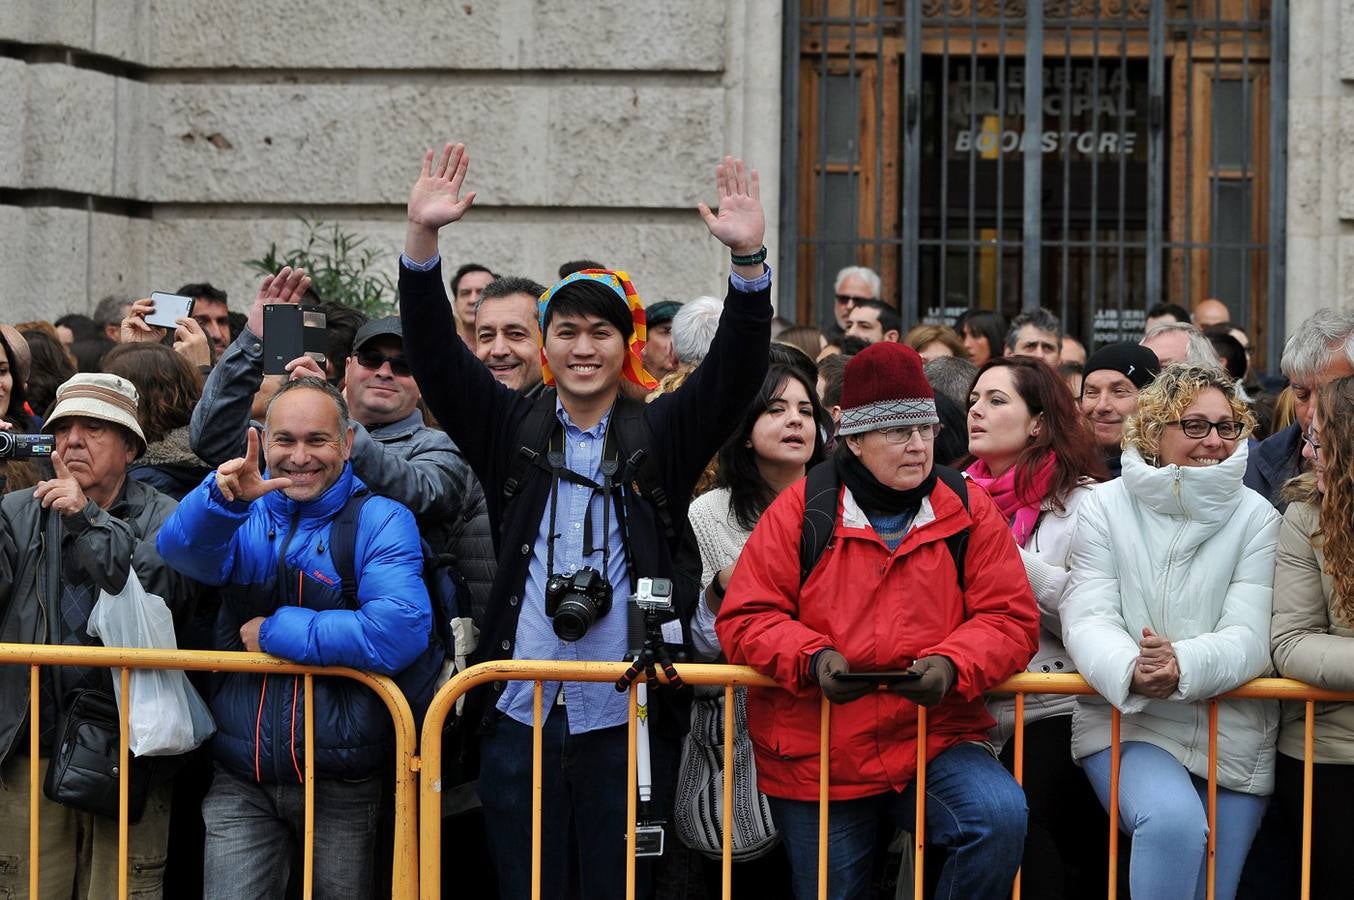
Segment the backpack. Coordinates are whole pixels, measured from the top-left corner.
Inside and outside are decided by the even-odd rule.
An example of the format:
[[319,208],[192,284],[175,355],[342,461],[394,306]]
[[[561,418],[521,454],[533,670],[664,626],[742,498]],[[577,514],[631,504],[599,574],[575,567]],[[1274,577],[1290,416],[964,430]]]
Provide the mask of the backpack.
[[[805,489],[805,503],[800,542],[800,586],[806,582],[830,543],[835,529],[840,482],[831,459],[817,464],[808,474]],[[961,593],[966,588],[965,565],[969,528],[966,526],[943,540],[956,568]],[[970,510],[967,483],[961,473],[949,467],[936,465],[935,470],[940,481],[944,482],[960,499],[966,512]]]
[[[702,568],[694,533],[686,516],[675,517],[658,466],[647,449],[653,445],[652,434],[644,417],[645,403],[620,394],[613,408],[602,466],[616,465],[613,476],[617,484],[626,485],[653,508],[663,538],[667,541],[673,565],[674,606],[685,617],[694,609],[699,593],[699,582]],[[556,395],[554,391],[541,391],[519,424],[512,443],[517,449],[512,458],[502,492],[503,523],[509,520],[507,509],[521,489],[532,466],[553,474],[548,457],[550,442],[560,425],[556,412]],[[624,461],[605,458],[612,447],[630,453]],[[658,574],[631,571],[632,578]]]
[[[424,538],[420,542],[423,562],[422,573],[432,608],[433,627],[427,651],[394,678],[407,698],[419,722],[435,692],[456,672],[466,667],[466,658],[473,650],[477,632],[469,617],[469,591],[452,563],[455,558],[448,554],[435,552]],[[358,609],[355,567],[355,542],[362,508],[372,495],[369,490],[363,489],[352,494],[332,521],[329,542],[331,558],[341,581],[341,597],[344,608]]]

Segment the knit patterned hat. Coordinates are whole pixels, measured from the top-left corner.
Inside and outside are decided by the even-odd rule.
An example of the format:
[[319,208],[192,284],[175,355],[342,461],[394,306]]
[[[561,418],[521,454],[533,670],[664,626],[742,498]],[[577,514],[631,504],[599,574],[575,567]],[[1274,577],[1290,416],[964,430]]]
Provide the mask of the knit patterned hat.
[[844,436],[898,426],[916,425],[939,422],[933,390],[923,374],[922,360],[916,351],[903,344],[882,341],[872,344],[851,358],[845,367],[841,402],[842,416],[838,434]]

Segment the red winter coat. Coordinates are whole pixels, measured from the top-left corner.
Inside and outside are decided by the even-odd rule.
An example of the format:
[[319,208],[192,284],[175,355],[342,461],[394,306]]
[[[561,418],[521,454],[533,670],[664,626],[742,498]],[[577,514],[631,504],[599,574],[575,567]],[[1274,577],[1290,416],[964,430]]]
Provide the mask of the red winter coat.
[[[1037,648],[1038,612],[1021,560],[1007,524],[984,490],[969,484],[970,510],[939,480],[901,544],[891,554],[845,488],[833,539],[802,589],[799,583],[799,548],[806,482],[801,481],[778,497],[762,516],[739,559],[716,624],[721,646],[732,663],[749,665],[779,682],[784,689],[751,689],[747,704],[749,729],[755,747],[760,789],[770,796],[800,800],[818,799],[820,690],[808,667],[814,651],[832,646],[844,655],[853,671],[903,669],[916,658],[938,653],[952,659],[957,671],[956,685],[940,704],[929,709],[927,759],[964,741],[985,741],[993,720],[985,708],[983,692],[1025,668]],[[882,691],[830,710],[830,797],[835,801],[903,790],[916,775],[916,705],[896,694]],[[965,561],[967,589],[961,594],[953,561],[943,539],[967,526],[970,530]]]

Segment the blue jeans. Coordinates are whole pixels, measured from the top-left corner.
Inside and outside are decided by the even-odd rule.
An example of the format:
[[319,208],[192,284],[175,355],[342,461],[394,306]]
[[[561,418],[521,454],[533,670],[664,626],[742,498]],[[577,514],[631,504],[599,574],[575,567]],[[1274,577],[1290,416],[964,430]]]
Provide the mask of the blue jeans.
[[[203,900],[252,900],[284,897],[293,860],[299,868],[304,829],[305,792],[301,784],[260,784],[218,766],[202,808],[206,830]],[[314,794],[314,900],[342,900],[372,897],[374,853],[378,836],[377,819],[382,793],[381,778],[374,776],[362,780],[316,779]]]
[[[571,859],[577,861],[580,894],[588,900],[625,897],[627,726],[621,726],[576,734],[568,733],[565,709],[551,706],[542,728],[542,838],[541,847],[542,899],[563,898],[568,893]],[[498,874],[500,894],[506,900],[530,897],[531,879],[532,779],[532,728],[500,714],[493,732],[482,739],[479,791],[484,811],[489,850]],[[653,740],[654,799],[667,803],[673,765],[666,762],[668,753],[662,741]],[[636,860],[636,897],[649,894],[650,866],[646,859]],[[669,828],[667,842],[675,840]]]
[[[953,746],[930,761],[926,771],[926,842],[948,851],[935,894],[936,899],[999,900],[1008,897],[1023,853],[1027,816],[1025,798],[1019,785],[983,745],[967,743]],[[915,823],[915,784],[900,793],[891,792],[854,800],[834,801],[829,804],[828,841],[828,896],[834,900],[855,900],[868,897],[880,823],[886,820],[911,831]],[[817,896],[818,802],[770,798],[773,815],[787,845],[795,894],[798,900],[812,900]]]
[[[1129,883],[1133,896],[1160,900],[1202,898],[1206,897],[1207,781],[1192,775],[1167,751],[1147,742],[1127,741],[1121,745],[1119,796],[1121,826],[1133,835]],[[1216,899],[1227,900],[1234,896],[1252,840],[1262,820],[1268,797],[1217,788],[1217,831],[1215,874]],[[1108,809],[1111,769],[1109,748],[1084,759],[1082,765],[1102,805]]]

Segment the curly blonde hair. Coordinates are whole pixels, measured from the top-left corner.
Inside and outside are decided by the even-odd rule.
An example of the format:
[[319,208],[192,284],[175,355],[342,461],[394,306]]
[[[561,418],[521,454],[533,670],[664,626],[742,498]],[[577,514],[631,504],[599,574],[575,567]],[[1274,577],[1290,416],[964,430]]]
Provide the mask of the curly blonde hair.
[[1122,440],[1122,448],[1136,448],[1143,459],[1155,464],[1159,455],[1162,436],[1167,423],[1179,420],[1181,414],[1208,388],[1216,388],[1225,396],[1235,418],[1243,423],[1243,433],[1237,440],[1245,440],[1255,428],[1256,421],[1245,402],[1241,400],[1236,383],[1220,368],[1195,366],[1179,363],[1167,367],[1148,385],[1139,392],[1138,411],[1126,420]]
[[1316,410],[1322,424],[1320,453],[1324,471],[1325,490],[1318,498],[1320,512],[1318,529],[1312,538],[1320,538],[1324,556],[1324,570],[1333,580],[1336,593],[1335,608],[1346,623],[1354,621],[1354,472],[1351,468],[1354,452],[1354,376],[1346,376],[1323,385],[1317,393]]

